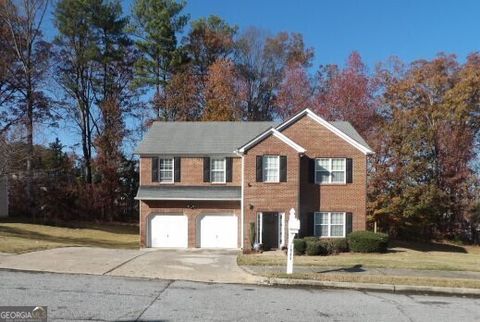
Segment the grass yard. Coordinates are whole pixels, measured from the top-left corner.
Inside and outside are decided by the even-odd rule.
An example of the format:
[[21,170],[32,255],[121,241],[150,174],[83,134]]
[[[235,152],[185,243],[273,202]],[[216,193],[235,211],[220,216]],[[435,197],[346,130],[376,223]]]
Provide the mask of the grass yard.
[[111,248],[123,248],[134,249],[139,247],[139,241],[138,226],[130,224],[120,224],[116,223],[112,224],[76,223],[69,223],[72,228],[48,226],[28,223],[21,220],[14,222],[15,218],[7,218],[0,220],[0,252],[7,253],[21,253],[61,247],[76,246],[85,246]]
[[395,276],[373,275],[369,275],[361,276],[349,274],[329,274],[327,275],[315,273],[294,273],[290,276],[285,273],[268,274],[269,277],[300,279],[316,280],[320,281],[339,282],[369,283],[382,284],[425,286],[441,287],[462,288],[471,288],[480,289],[480,280],[449,278],[443,278],[427,277],[423,276],[419,277],[413,276]]
[[[459,246],[447,244],[424,244],[418,243],[396,242],[387,254],[371,254],[347,253],[331,256],[295,256],[295,265],[306,266],[311,266],[352,267],[356,265],[360,265],[364,267],[397,268],[429,270],[468,271],[473,271],[480,272],[480,247],[476,246]],[[239,265],[286,265],[286,256],[281,252],[266,252],[262,254],[239,255],[238,260]]]

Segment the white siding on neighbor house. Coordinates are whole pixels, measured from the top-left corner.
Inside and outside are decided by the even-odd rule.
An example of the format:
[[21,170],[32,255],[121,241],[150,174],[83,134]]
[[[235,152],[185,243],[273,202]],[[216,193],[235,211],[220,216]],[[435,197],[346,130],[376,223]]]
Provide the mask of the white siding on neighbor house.
[[0,217],[7,217],[8,215],[8,182],[6,177],[0,177]]

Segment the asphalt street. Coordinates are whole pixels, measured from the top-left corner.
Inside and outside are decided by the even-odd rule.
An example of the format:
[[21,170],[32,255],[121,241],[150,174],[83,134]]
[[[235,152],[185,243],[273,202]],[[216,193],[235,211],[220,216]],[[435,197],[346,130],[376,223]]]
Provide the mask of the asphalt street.
[[480,321],[480,298],[471,298],[398,294],[329,289],[281,288],[262,286],[200,283],[196,282],[155,280],[105,276],[18,272],[0,271],[0,305],[47,305],[49,320],[90,321],[228,321],[411,321]]

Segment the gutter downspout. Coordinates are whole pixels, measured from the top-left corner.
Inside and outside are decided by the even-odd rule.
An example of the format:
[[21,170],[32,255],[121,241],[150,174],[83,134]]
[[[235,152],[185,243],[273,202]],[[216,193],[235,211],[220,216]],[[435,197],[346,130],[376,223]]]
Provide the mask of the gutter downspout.
[[241,233],[241,249],[244,249],[244,154],[237,151],[234,152],[241,157],[241,214],[240,218],[241,222],[241,230],[240,235]]

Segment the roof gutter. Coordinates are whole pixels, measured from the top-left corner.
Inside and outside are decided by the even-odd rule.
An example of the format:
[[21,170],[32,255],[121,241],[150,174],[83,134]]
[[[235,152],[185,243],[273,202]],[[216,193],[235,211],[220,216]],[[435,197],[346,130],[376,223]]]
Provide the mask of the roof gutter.
[[241,201],[241,197],[235,198],[188,198],[164,197],[138,197],[138,196],[133,199],[138,200],[148,200],[159,201],[163,200],[168,201]]

